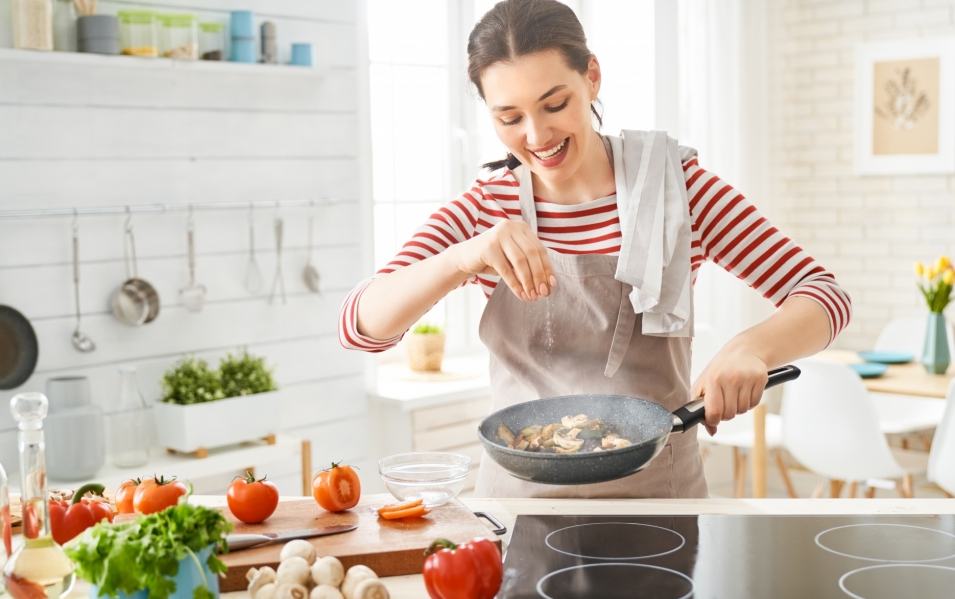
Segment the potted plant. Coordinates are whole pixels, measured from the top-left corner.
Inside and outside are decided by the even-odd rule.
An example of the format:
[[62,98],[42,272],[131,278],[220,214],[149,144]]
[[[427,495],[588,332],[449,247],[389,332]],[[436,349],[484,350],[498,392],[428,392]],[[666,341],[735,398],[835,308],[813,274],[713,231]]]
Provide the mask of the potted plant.
[[192,357],[184,357],[165,373],[162,380],[163,397],[153,405],[160,445],[176,451],[206,457],[210,448],[263,438],[273,440],[281,425],[279,398],[272,374],[262,358],[252,356],[243,348],[235,355],[230,353],[222,360],[218,369],[211,370],[206,361]]
[[445,337],[443,328],[437,325],[425,323],[418,323],[405,338],[409,363],[411,370],[426,372],[440,371],[444,355]]
[[944,374],[950,363],[951,358],[949,353],[947,323],[944,316],[944,310],[951,300],[955,271],[950,259],[946,256],[940,256],[932,266],[926,267],[920,262],[916,262],[915,271],[918,278],[918,285],[930,309],[921,362],[926,371],[931,374]]
[[90,599],[112,597],[127,599],[165,598],[172,599],[215,599],[219,597],[218,576],[227,570],[216,554],[226,550],[225,535],[233,529],[221,511],[182,502],[163,511],[148,515],[141,515],[134,521],[119,523],[102,522],[86,530],[63,547],[66,554],[76,565],[76,575],[90,583]]

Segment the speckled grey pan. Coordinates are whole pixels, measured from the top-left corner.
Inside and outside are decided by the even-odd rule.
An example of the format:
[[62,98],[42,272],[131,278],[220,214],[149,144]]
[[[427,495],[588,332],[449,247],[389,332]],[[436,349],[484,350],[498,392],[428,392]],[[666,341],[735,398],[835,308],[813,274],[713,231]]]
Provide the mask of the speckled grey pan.
[[[483,420],[478,427],[478,435],[490,457],[513,476],[532,482],[560,485],[590,484],[618,479],[639,472],[663,449],[671,432],[683,432],[702,422],[704,415],[702,399],[696,399],[672,413],[652,401],[630,397],[610,395],[571,395],[524,402],[493,413]],[[537,453],[510,449],[495,442],[496,432],[501,421],[514,432],[534,424],[558,423],[562,417],[582,413],[591,418],[599,418],[618,427],[621,436],[633,442],[629,447],[609,451],[566,454]],[[770,371],[766,388],[798,378],[800,370],[792,365]]]

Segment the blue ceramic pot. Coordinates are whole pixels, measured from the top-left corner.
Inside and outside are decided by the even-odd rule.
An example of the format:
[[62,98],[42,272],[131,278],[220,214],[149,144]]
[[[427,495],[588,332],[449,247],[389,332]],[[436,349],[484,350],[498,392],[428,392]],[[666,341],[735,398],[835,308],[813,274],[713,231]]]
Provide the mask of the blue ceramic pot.
[[[170,599],[192,599],[194,589],[203,586],[203,577],[193,558],[190,556],[179,562],[179,572],[173,579],[176,584],[176,590],[170,595]],[[196,554],[204,575],[207,588],[213,593],[214,597],[219,598],[219,585],[218,576],[213,574],[206,563],[213,549],[211,546]],[[118,599],[148,599],[149,591],[145,589],[132,594],[118,593]],[[89,594],[90,599],[100,599],[98,586],[90,585]]]
[[944,374],[950,363],[950,357],[948,345],[947,323],[943,314],[930,312],[928,320],[921,363],[929,374]]

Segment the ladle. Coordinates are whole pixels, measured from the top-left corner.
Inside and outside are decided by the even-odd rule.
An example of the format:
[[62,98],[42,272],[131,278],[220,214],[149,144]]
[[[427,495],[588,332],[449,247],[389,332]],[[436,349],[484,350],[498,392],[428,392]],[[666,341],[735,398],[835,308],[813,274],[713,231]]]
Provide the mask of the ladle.
[[276,216],[274,220],[276,243],[276,269],[268,301],[268,303],[272,303],[277,289],[280,289],[281,293],[282,303],[287,304],[286,295],[282,270],[282,256],[283,234],[283,221],[281,217]]
[[76,322],[76,327],[72,336],[72,341],[75,348],[82,352],[90,352],[95,350],[96,346],[92,339],[87,335],[81,332],[80,327],[81,316],[80,303],[79,278],[79,261],[78,222],[75,216],[72,231],[73,265],[73,275],[75,294]]
[[310,291],[321,294],[320,283],[320,275],[312,260],[313,241],[312,237],[313,229],[313,216],[310,214],[308,218],[308,259],[302,275],[303,280]]
[[264,284],[262,274],[255,257],[254,240],[254,230],[253,207],[250,203],[249,214],[249,260],[246,271],[245,280],[245,289],[252,295],[256,295],[261,292]]

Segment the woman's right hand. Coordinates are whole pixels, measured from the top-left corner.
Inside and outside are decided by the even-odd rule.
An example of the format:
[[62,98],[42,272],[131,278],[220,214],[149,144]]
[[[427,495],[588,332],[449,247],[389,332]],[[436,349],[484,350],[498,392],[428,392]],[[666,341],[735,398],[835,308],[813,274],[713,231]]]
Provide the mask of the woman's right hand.
[[469,275],[489,274],[499,275],[517,297],[524,301],[535,301],[550,294],[550,290],[558,284],[544,246],[526,223],[522,221],[503,220],[488,230],[464,242],[452,246],[455,256],[455,263],[458,270]]

